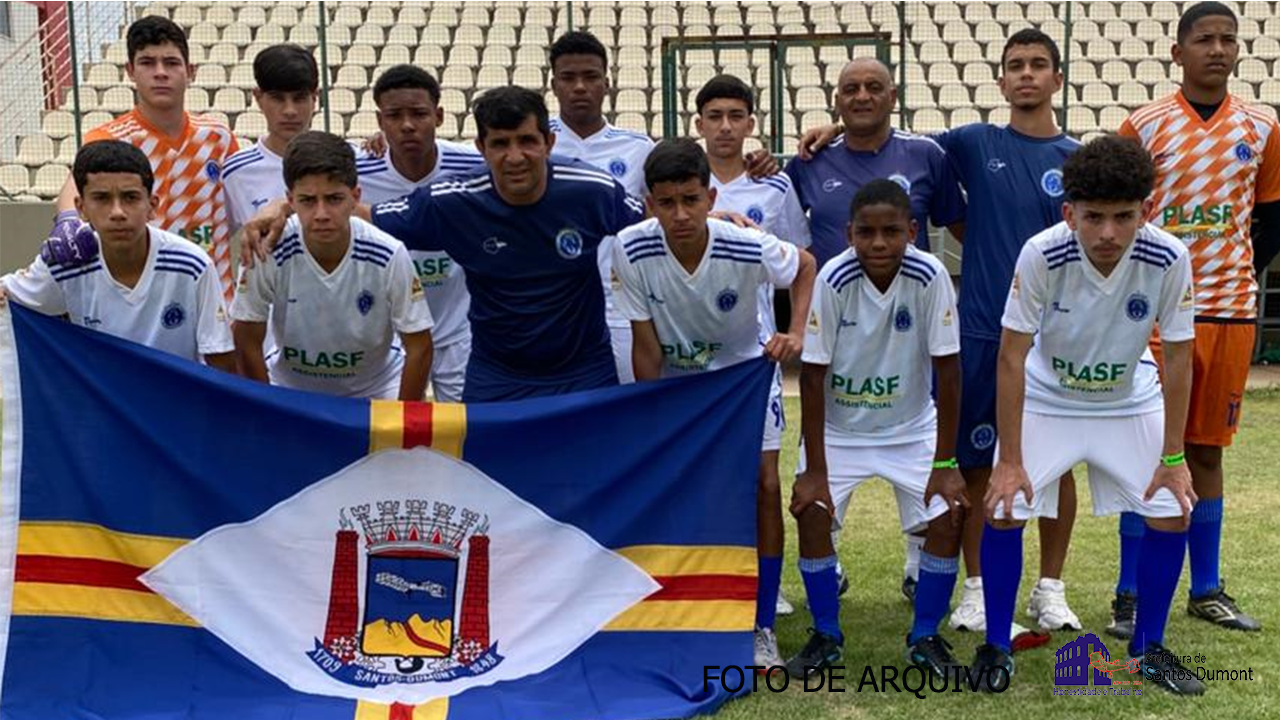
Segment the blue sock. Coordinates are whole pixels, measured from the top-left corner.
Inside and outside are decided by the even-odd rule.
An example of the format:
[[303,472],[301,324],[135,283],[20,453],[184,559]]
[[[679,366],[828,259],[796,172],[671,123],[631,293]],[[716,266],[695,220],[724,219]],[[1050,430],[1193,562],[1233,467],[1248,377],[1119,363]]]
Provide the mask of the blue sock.
[[1153,643],[1163,643],[1163,635],[1174,593],[1181,573],[1187,540],[1187,532],[1166,532],[1147,527],[1142,543],[1141,552],[1142,561],[1138,570],[1138,589],[1135,632],[1129,646],[1130,656],[1139,656]]
[[1142,516],[1132,512],[1123,512],[1120,517],[1119,527],[1120,541],[1120,567],[1116,593],[1125,593],[1133,595],[1137,593],[1137,572],[1140,550],[1146,526],[1145,521]]
[[776,557],[758,556],[758,588],[756,622],[756,627],[772,629],[775,622],[777,597],[779,592],[782,566],[782,557]]
[[913,643],[922,638],[937,634],[939,624],[949,610],[951,597],[955,586],[959,565],[959,557],[941,558],[922,551],[920,555],[918,584],[914,601],[914,619],[908,642]]
[[805,587],[808,602],[814,623],[814,627],[818,632],[835,637],[843,644],[843,638],[839,618],[838,581],[836,572],[837,558],[835,554],[826,557],[813,559],[799,558],[798,565]]
[[984,603],[987,625],[986,642],[1009,652],[1011,647],[1011,628],[1023,563],[1023,526],[1000,530],[986,523],[983,530],[980,553],[984,594]]
[[1190,593],[1192,598],[1204,597],[1216,591],[1221,585],[1219,571],[1221,534],[1223,513],[1223,498],[1200,499],[1192,511],[1188,537],[1191,582]]

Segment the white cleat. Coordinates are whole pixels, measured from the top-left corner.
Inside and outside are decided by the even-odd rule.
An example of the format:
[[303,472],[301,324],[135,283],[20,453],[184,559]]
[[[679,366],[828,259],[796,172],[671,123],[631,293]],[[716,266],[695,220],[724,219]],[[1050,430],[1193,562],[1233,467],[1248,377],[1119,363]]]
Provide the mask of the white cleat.
[[1061,580],[1049,578],[1041,578],[1031,592],[1027,612],[1030,617],[1038,622],[1040,628],[1047,631],[1067,629],[1079,631],[1083,628],[1078,616],[1068,607],[1065,595],[1065,585]]
[[778,593],[776,605],[776,615],[781,616],[787,616],[792,614],[796,611],[793,606],[785,597],[781,592]]
[[976,632],[986,632],[986,622],[983,590],[981,577],[973,577],[964,579],[961,603],[952,611],[949,623],[952,630]]
[[767,672],[768,668],[784,664],[783,663],[778,650],[777,640],[773,630],[766,628],[756,628],[754,632],[754,664],[763,667],[763,671],[757,669],[757,673]]

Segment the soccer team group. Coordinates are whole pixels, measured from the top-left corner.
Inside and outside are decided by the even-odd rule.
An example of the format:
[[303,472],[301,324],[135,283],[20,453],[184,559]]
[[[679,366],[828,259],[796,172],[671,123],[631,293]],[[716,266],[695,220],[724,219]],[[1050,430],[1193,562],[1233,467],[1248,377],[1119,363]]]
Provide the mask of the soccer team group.
[[[1184,76],[1181,91],[1134,112],[1119,132],[1081,145],[1058,129],[1052,103],[1063,82],[1057,45],[1035,28],[1015,32],[1004,47],[999,84],[1011,107],[1008,126],[974,124],[926,138],[891,127],[897,92],[889,68],[874,59],[854,59],[840,73],[833,104],[841,125],[810,130],[783,173],[767,154],[743,152],[755,129],[755,92],[739,78],[718,75],[695,94],[700,138],[653,140],[610,125],[601,114],[609,80],[607,51],[591,34],[570,31],[550,47],[551,84],[560,112],[551,118],[539,88],[498,87],[474,100],[475,146],[438,140],[440,87],[427,71],[408,65],[388,68],[372,88],[381,134],[362,149],[310,127],[317,104],[318,71],[310,52],[293,44],[268,47],[254,58],[255,96],[269,132],[245,150],[223,124],[184,112],[183,94],[193,73],[182,28],[161,17],[142,18],[127,30],[128,72],[138,91],[134,110],[88,134],[62,196],[53,231],[31,266],[0,279],[5,297],[30,308],[270,384],[350,397],[422,400],[486,402],[550,395],[707,371],[765,355],[781,364],[800,360],[802,458],[790,502],[813,633],[785,666],[797,678],[843,660],[839,597],[848,585],[834,548],[855,485],[876,476],[893,484],[909,553],[902,590],[914,604],[907,660],[938,676],[957,663],[938,627],[986,632],[971,668],[1011,678],[1014,651],[1043,640],[1013,623],[1027,519],[1040,518],[1042,567],[1027,612],[1042,629],[1080,629],[1061,578],[1077,502],[1072,467],[1087,462],[1095,514],[1120,514],[1119,577],[1109,633],[1125,639],[1157,685],[1183,695],[1206,689],[1164,649],[1164,629],[1189,548],[1190,614],[1228,629],[1260,630],[1226,593],[1218,571],[1223,499],[1222,453],[1236,429],[1255,334],[1257,275],[1280,247],[1280,140],[1275,119],[1226,92],[1239,51],[1236,19],[1227,6],[1205,1],[1185,10],[1171,51]],[[758,516],[757,665],[783,664],[773,635],[785,538],[777,459],[784,425],[779,371],[764,416]],[[950,275],[928,249],[928,224],[945,227],[966,246],[958,300]],[[789,288],[790,315],[775,327],[774,288]],[[963,554],[967,573],[959,606],[949,607]],[[240,233],[242,264],[233,269],[229,239]]]

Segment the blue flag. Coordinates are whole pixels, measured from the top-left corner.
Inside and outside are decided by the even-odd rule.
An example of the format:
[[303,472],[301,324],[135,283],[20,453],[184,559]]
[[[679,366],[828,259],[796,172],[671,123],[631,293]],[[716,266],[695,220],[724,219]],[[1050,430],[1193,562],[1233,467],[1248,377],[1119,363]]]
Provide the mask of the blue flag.
[[704,665],[750,665],[756,589],[755,504],[760,436],[772,369],[763,359],[707,375],[513,403],[470,405],[364,401],[313,395],[251,382],[14,306],[0,312],[0,374],[3,380],[3,441],[0,486],[0,717],[15,720],[84,717],[118,720],[136,718],[328,720],[666,718],[713,711],[730,696],[717,683],[703,684]]

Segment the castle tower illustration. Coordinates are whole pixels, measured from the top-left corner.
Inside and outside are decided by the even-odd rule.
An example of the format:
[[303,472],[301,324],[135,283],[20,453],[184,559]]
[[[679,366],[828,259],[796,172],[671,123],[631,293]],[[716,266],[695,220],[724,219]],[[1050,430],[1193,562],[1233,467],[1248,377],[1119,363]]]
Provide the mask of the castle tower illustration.
[[458,634],[459,644],[456,656],[459,662],[467,665],[481,655],[489,646],[489,537],[485,534],[487,526],[470,537],[460,619],[460,626]]
[[355,640],[359,624],[358,574],[358,551],[359,535],[343,513],[341,517],[341,526],[335,537],[334,558],[328,612],[324,636],[324,646],[343,662],[350,662],[355,656]]

